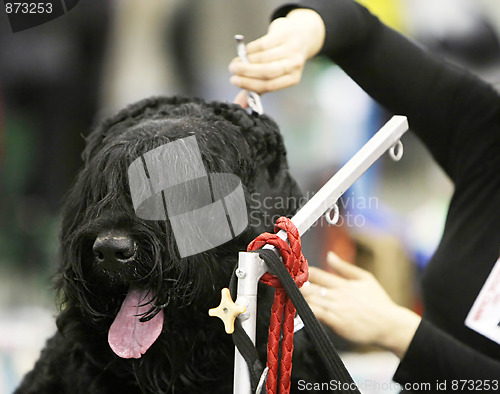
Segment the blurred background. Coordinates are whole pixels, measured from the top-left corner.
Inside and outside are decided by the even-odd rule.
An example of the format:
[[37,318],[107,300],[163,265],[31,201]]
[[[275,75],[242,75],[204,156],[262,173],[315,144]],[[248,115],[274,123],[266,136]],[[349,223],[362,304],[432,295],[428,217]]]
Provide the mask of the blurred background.
[[[0,11],[0,393],[11,393],[24,374],[31,369],[47,337],[54,333],[55,297],[50,279],[57,264],[59,213],[65,193],[81,163],[80,158],[85,136],[96,121],[130,103],[151,95],[185,94],[231,102],[238,90],[229,83],[228,64],[236,54],[234,34],[244,34],[246,43],[265,34],[272,10],[281,2],[274,0],[234,1],[230,0],[100,1],[81,0],[69,13],[46,24],[12,34],[6,13]],[[372,271],[389,293],[399,303],[420,312],[419,277],[440,238],[452,186],[415,136],[410,134],[403,137],[404,157],[398,164],[383,157],[346,193],[340,203],[341,217],[338,225],[330,227],[321,221],[304,238],[305,255],[312,265],[323,266],[327,250],[334,250],[343,258]],[[300,86],[263,96],[264,111],[278,121],[285,139],[291,170],[309,198],[391,117],[331,62],[319,58],[308,64]],[[463,66],[500,88],[500,3],[495,0],[360,0],[390,26],[418,41],[430,50]],[[391,355],[347,346],[345,358],[348,367],[364,393],[398,392],[390,381],[398,360]]]

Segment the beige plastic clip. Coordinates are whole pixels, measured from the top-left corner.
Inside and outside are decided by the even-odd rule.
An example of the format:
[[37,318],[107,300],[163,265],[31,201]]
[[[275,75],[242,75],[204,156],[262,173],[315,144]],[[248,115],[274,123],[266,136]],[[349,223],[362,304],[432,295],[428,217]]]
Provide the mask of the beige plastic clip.
[[221,291],[221,301],[218,307],[209,310],[209,315],[214,317],[219,317],[223,321],[225,328],[226,333],[231,334],[234,332],[234,322],[237,316],[245,312],[246,312],[246,307],[239,305],[235,304],[232,299],[230,292],[228,288],[223,288]]

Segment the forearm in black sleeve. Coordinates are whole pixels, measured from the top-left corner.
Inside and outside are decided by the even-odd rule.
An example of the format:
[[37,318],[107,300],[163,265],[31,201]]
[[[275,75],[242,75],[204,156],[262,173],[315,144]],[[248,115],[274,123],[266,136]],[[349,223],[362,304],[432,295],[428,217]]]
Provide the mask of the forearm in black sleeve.
[[400,384],[409,383],[433,383],[438,380],[442,381],[448,380],[450,385],[452,380],[468,379],[487,380],[500,379],[500,362],[489,357],[465,345],[425,320],[422,321],[413,339],[394,376],[394,380]]
[[321,52],[335,62],[363,88],[369,95],[393,113],[408,116],[411,129],[421,138],[443,169],[455,180],[462,175],[459,170],[467,171],[476,165],[484,166],[484,159],[496,155],[493,147],[498,147],[498,127],[493,131],[489,124],[496,121],[500,110],[500,99],[493,89],[465,71],[435,58],[410,40],[383,24],[365,8],[352,0],[305,0],[298,3],[287,5],[277,11],[274,16],[283,16],[293,8],[308,8],[316,10],[325,22],[326,34],[324,46]]

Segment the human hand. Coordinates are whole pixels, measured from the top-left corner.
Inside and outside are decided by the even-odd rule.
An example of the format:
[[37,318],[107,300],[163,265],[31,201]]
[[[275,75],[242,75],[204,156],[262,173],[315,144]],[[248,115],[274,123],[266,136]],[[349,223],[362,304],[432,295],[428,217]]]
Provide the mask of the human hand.
[[235,75],[231,77],[231,83],[241,88],[253,91],[260,94],[285,88],[296,84],[300,81],[306,61],[318,53],[323,45],[325,37],[325,29],[323,21],[319,15],[314,11],[306,9],[297,9],[292,11],[284,18],[278,18],[271,23],[266,35],[250,43],[246,47],[250,63],[245,63],[239,58],[233,59],[229,66],[229,70]]
[[249,105],[247,99],[247,91],[245,90],[241,90],[237,95],[233,101],[233,103],[237,104],[244,108],[244,109],[248,108]]
[[394,303],[370,272],[343,261],[331,251],[326,258],[329,265],[337,275],[310,266],[309,286],[302,286],[301,291],[318,319],[330,326],[337,334],[355,343],[377,345],[391,351],[401,358],[405,353],[413,337],[421,319],[417,314]]

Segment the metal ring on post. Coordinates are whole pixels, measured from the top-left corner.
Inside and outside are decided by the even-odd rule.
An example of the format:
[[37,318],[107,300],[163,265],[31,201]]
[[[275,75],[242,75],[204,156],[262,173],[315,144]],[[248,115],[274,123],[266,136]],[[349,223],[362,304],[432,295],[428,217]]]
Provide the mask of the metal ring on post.
[[[340,216],[339,212],[339,208],[336,202],[325,214],[325,219],[329,225],[333,225],[337,224]],[[335,217],[331,218],[330,214],[333,209],[334,211],[334,216]]]
[[391,157],[393,161],[398,161],[402,158],[403,154],[404,151],[402,142],[399,140],[398,139],[397,143],[392,146],[389,151],[390,157]]

